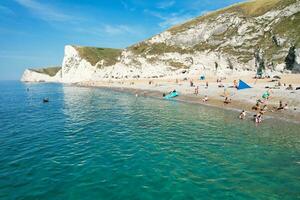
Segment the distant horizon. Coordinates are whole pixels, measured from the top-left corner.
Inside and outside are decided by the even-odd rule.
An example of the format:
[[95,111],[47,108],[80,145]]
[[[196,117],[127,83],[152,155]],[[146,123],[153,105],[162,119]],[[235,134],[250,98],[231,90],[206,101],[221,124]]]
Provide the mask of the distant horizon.
[[171,0],[158,0],[145,2],[141,2],[137,0],[115,0],[111,2],[103,2],[85,1],[85,2],[66,0],[62,1],[52,0],[45,3],[39,0],[3,0],[0,4],[0,43],[2,44],[0,52],[0,80],[19,80],[23,72],[27,68],[32,68],[52,66],[60,66],[62,62],[64,51],[64,46],[69,44],[73,45],[109,48],[118,48],[122,49],[151,37],[177,24],[187,21],[203,14],[217,10],[239,2],[243,2],[245,0],[219,0],[212,2],[208,0],[189,0],[182,2]]

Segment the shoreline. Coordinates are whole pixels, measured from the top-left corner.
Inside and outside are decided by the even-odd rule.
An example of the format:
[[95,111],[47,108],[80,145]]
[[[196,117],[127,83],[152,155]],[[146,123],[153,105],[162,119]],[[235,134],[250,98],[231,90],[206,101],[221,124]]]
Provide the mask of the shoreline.
[[[202,99],[206,93],[202,92],[198,95],[191,93],[191,89],[195,88],[190,88],[189,92],[185,91],[186,87],[183,86],[183,84],[178,84],[180,85],[175,86],[180,95],[174,99],[172,101],[212,107],[228,110],[231,110],[237,112],[237,116],[238,118],[238,113],[244,110],[248,113],[246,119],[251,118],[256,112],[251,109],[254,104],[252,105],[254,99],[247,99],[248,97],[242,94],[241,96],[235,99],[236,95],[233,95],[232,103],[226,105],[223,102],[224,97],[221,95],[208,95],[209,99],[207,102],[203,102]],[[108,89],[120,92],[124,92],[140,96],[154,98],[163,100],[162,94],[168,91],[173,91],[168,88],[174,87],[174,84],[159,85],[159,84],[154,85],[149,88],[144,84],[132,84],[132,81],[126,81],[130,84],[119,83],[103,82],[88,81],[90,82],[83,82],[72,84],[79,87],[84,87],[99,88]],[[300,111],[298,107],[296,108],[291,107],[287,110],[278,111],[272,112],[268,110],[264,116],[264,119],[275,118],[277,119],[295,123],[300,124]],[[269,101],[268,107],[272,108],[276,106],[273,101]],[[155,82],[170,82],[165,80],[155,80]],[[274,100],[278,100],[278,96],[274,95]],[[300,106],[297,100],[295,104]],[[208,94],[210,89],[210,88],[206,90]],[[215,92],[215,88],[210,91]],[[299,95],[300,91],[296,94]],[[200,91],[203,90],[201,87]],[[196,81],[196,83],[200,83]],[[209,84],[212,85],[212,83]]]

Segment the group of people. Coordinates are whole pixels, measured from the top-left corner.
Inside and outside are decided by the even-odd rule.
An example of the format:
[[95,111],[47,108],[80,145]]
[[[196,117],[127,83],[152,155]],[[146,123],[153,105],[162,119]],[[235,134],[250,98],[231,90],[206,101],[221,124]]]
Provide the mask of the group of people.
[[[198,95],[199,93],[199,86],[195,86],[193,82],[191,80],[190,85],[191,87],[195,87],[194,92],[195,95]],[[205,87],[206,90],[208,87],[208,82],[206,82]]]
[[[267,104],[269,99],[270,99],[271,94],[273,93],[271,89],[268,89],[267,91],[262,94],[261,98],[257,100],[256,104],[251,109],[257,113],[253,116],[253,120],[257,123],[261,123],[263,121],[263,117],[264,115],[268,110],[271,112],[275,111],[286,110],[288,109],[288,105],[286,102],[285,104],[281,101],[279,102],[279,106],[273,109],[269,110],[268,108]],[[190,80],[190,87],[194,87],[194,93],[195,95],[199,95],[199,87],[194,84],[193,80]],[[224,102],[223,100],[224,105],[231,104],[232,100],[224,91]],[[241,119],[245,119],[247,114],[246,110],[242,110],[238,117]],[[208,97],[206,94],[202,99],[203,103],[208,101]],[[234,84],[233,88],[238,88],[238,83],[235,79],[233,83]],[[293,89],[292,85],[288,85],[290,86],[286,89],[288,90]],[[221,84],[222,80],[218,78],[217,83]],[[207,90],[208,86],[208,82],[206,82],[205,87]],[[178,82],[178,80],[175,81]],[[220,87],[220,85],[217,86]]]
[[[272,93],[271,89],[268,89],[267,91],[263,93],[262,98],[262,100],[260,99],[257,100],[256,104],[252,107],[252,111],[255,111],[256,113],[253,117],[254,121],[257,123],[261,123],[264,115],[268,110],[271,112],[283,110],[287,110],[288,108],[288,104],[286,103],[284,104],[280,99],[278,107],[274,107],[274,109],[269,110],[268,108],[267,103]],[[244,110],[243,109],[239,116],[240,119],[245,119],[246,115],[246,111]]]

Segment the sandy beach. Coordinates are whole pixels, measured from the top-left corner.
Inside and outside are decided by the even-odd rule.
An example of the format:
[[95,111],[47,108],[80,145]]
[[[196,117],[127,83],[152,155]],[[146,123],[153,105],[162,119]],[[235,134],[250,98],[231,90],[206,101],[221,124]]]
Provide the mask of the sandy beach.
[[[121,80],[122,79],[102,81],[92,81],[77,83],[78,86],[91,87],[101,87],[108,88],[120,91],[129,92],[135,95],[152,97],[157,98],[162,98],[164,93],[166,94],[175,89],[180,95],[173,100],[191,103],[201,104],[239,111],[239,112],[243,110],[247,111],[247,117],[251,117],[258,112],[251,109],[256,103],[258,99],[263,100],[262,97],[263,93],[269,90],[271,94],[269,99],[265,103],[267,106],[267,110],[263,118],[271,117],[275,117],[300,123],[300,90],[295,89],[300,86],[300,75],[294,74],[287,74],[285,75],[281,75],[279,80],[274,78],[256,79],[249,76],[230,76],[218,83],[216,76],[209,76],[205,77],[205,80],[199,80],[199,77],[188,77],[182,76],[166,78]],[[252,87],[251,89],[237,90],[234,86],[234,80],[238,81],[239,79],[244,81]],[[282,101],[283,103],[288,105],[288,109],[277,111],[277,107],[279,106],[279,101]],[[231,100],[231,104],[224,104],[225,95]],[[206,96],[208,97],[208,101],[203,103],[202,99]],[[288,90],[286,89],[291,84],[294,90]],[[195,94],[195,88],[198,87],[198,95]],[[192,81],[194,86],[190,86]],[[282,85],[278,87],[278,82]],[[205,87],[207,83],[209,87]],[[220,87],[221,85],[225,87]]]

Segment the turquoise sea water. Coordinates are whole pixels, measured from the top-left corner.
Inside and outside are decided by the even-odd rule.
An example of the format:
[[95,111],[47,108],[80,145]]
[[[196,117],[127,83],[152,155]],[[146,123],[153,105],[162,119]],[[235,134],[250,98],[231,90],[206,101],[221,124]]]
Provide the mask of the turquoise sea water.
[[[17,82],[0,82],[0,200],[27,199],[55,200],[64,199],[80,200],[89,199],[220,199],[300,199],[300,125],[276,120],[266,120],[257,128],[251,120],[241,121],[237,119],[237,113],[208,107],[134,96],[134,95],[101,89],[83,88],[53,84],[24,84]],[[41,103],[44,97],[49,97],[50,102],[46,104]]]

